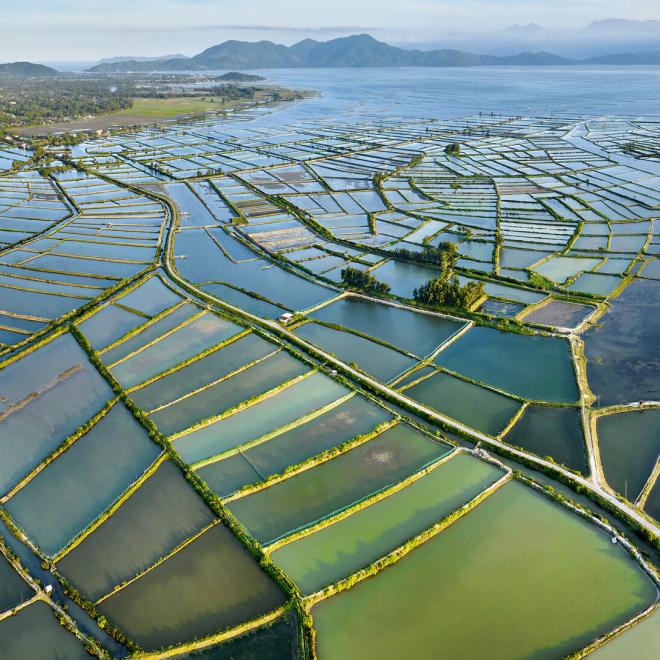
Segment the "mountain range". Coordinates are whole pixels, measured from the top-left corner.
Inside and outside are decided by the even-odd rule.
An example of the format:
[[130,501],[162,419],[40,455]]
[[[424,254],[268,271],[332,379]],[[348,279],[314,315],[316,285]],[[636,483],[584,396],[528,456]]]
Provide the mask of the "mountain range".
[[[522,25],[513,25],[504,29],[478,32],[450,32],[440,33],[431,41],[427,41],[416,46],[424,50],[440,48],[448,48],[471,51],[494,55],[505,55],[515,52],[530,51],[534,52],[541,51],[551,52],[567,58],[583,59],[615,53],[640,53],[660,51],[660,21],[655,20],[637,21],[618,19],[606,19],[593,22],[584,27],[580,27],[555,29],[533,23]],[[407,44],[396,44],[406,48]]]
[[614,54],[578,60],[560,56],[547,52],[525,52],[510,56],[482,55],[451,49],[425,50],[410,50],[383,43],[366,34],[361,34],[323,42],[307,39],[289,47],[268,41],[248,42],[231,40],[209,48],[191,58],[179,58],[142,61],[134,60],[123,60],[98,64],[88,70],[94,72],[127,72],[232,70],[290,68],[369,67],[428,67],[536,65],[619,64],[660,64],[660,47],[655,52]]

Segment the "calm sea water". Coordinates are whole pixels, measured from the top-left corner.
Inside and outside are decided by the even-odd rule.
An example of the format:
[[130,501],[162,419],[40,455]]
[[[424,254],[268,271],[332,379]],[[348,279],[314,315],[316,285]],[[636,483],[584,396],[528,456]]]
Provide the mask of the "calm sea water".
[[373,115],[406,118],[444,118],[481,112],[519,115],[593,115],[660,116],[660,67],[637,67],[577,66],[573,67],[490,67],[468,68],[402,68],[269,70],[257,72],[270,80],[289,88],[315,90],[321,93],[320,97],[306,101],[286,110],[287,121],[323,117],[363,119]]

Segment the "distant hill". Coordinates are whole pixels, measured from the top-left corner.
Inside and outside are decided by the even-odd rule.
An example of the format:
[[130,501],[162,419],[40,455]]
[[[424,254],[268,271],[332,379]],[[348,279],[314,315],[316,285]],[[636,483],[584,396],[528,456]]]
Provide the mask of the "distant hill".
[[186,55],[179,53],[155,57],[133,56],[124,56],[109,58],[105,58],[98,61],[97,64],[113,64],[121,62],[157,62],[165,60],[186,59]]
[[266,79],[260,76],[238,72],[229,72],[219,77],[218,76],[218,80],[229,82],[258,82],[266,80]]
[[583,62],[587,64],[604,65],[660,65],[660,51],[655,52],[639,53],[625,53],[601,56],[590,58]]
[[[411,50],[392,46],[378,41],[369,35],[363,34],[320,42],[308,39],[289,47],[267,41],[254,42],[228,41],[209,48],[191,58],[163,59],[156,61],[125,61],[103,64],[90,68],[91,72],[118,72],[236,70],[271,68],[387,67],[527,66],[557,66],[581,64],[630,64],[653,63],[644,53],[631,56],[627,54],[605,56],[608,60],[600,62],[601,57],[579,60],[562,57],[548,52],[525,52],[515,55],[480,55],[455,49]],[[538,32],[538,26],[525,26],[517,30]]]
[[0,64],[0,75],[5,75],[26,77],[33,76],[50,76],[57,75],[58,72],[53,68],[43,65],[26,62],[16,62],[12,63]]

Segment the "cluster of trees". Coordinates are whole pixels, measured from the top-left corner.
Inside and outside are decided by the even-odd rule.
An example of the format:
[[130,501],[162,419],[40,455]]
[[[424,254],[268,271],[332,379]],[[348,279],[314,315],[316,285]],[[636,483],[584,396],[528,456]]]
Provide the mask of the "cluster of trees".
[[435,246],[425,246],[423,251],[414,251],[403,248],[398,248],[394,251],[394,255],[407,260],[430,264],[441,267],[440,268],[444,274],[453,268],[458,257],[456,244],[449,242],[442,242]]
[[446,146],[444,151],[448,155],[453,156],[457,156],[457,157],[461,155],[461,143],[451,143]]
[[362,291],[380,294],[388,293],[391,290],[389,285],[378,280],[368,271],[359,269],[354,267],[349,266],[341,271],[342,279],[346,286]]
[[484,284],[480,282],[472,281],[461,286],[456,275],[450,278],[438,277],[415,289],[413,295],[416,301],[430,307],[448,307],[460,309],[468,309],[485,295]]
[[106,113],[130,107],[133,99],[126,86],[114,86],[105,81],[86,80],[56,77],[35,79],[29,78],[0,78],[0,124],[9,125],[26,125],[77,117]]
[[401,247],[395,251],[395,255],[403,258],[433,265],[439,268],[438,276],[432,280],[414,290],[413,296],[416,301],[430,307],[448,307],[460,309],[468,309],[477,301],[485,295],[483,282],[469,282],[461,286],[456,276],[452,274],[458,255],[456,244],[449,242],[442,242],[435,246],[426,246],[424,250],[420,252],[411,251]]

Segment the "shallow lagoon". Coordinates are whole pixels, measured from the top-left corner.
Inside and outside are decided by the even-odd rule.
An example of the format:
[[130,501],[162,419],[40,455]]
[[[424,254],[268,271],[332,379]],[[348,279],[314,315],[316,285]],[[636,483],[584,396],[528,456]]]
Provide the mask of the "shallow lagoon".
[[593,526],[521,484],[512,483],[502,487],[470,513],[383,572],[316,606],[312,612],[317,630],[317,647],[320,660],[353,657],[381,659],[433,655],[440,647],[448,658],[482,657],[497,658],[525,657],[556,658],[570,653],[644,609],[656,599],[653,584],[621,548]]

